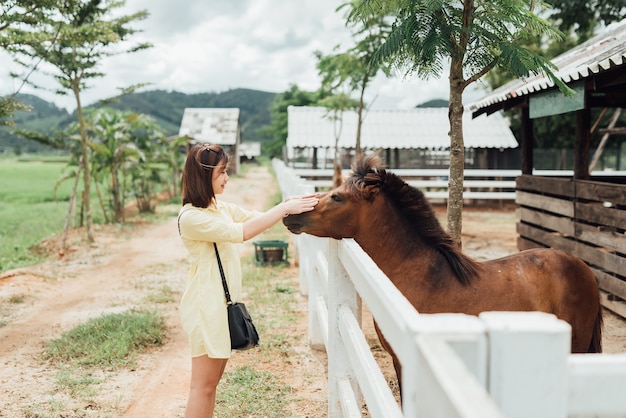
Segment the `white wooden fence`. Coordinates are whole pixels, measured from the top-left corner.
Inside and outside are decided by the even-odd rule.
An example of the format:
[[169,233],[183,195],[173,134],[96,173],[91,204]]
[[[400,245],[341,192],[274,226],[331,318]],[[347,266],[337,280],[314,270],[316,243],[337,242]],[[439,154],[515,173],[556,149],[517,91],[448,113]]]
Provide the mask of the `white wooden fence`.
[[[521,174],[519,170],[469,170],[464,171],[465,175],[464,184],[464,197],[469,200],[478,199],[484,199],[515,200],[515,178]],[[392,171],[407,181],[411,186],[420,188],[429,199],[448,199],[448,181],[449,171],[445,169],[393,169]],[[307,184],[312,184],[318,189],[329,188],[332,182],[333,170],[305,169],[293,169],[294,174],[306,180]],[[344,175],[348,174],[350,170],[345,170]]]
[[[545,418],[568,417],[609,417],[626,416],[626,398],[622,393],[626,383],[626,355],[590,354],[569,355],[571,330],[568,324],[551,315],[535,312],[486,312],[477,317],[458,314],[420,315],[354,241],[349,239],[339,241],[302,234],[294,237],[300,268],[301,291],[309,297],[309,339],[313,347],[325,348],[328,356],[328,379],[329,417],[360,417],[363,400],[371,417],[481,417]],[[360,326],[362,302],[366,305],[403,365],[402,408],[397,403],[370,351]],[[312,187],[304,183],[280,162],[275,161],[274,166],[283,194],[308,193]]]
[[[520,170],[472,169],[465,169],[464,174],[464,200],[492,200],[515,201],[516,177],[522,174]],[[446,200],[448,196],[448,183],[449,169],[393,169],[391,171],[401,177],[409,184],[423,191],[427,198],[437,200]],[[288,168],[292,173],[317,189],[329,188],[332,183],[333,169],[321,169]],[[539,176],[549,176],[572,177],[574,171],[568,170],[534,170],[533,174]],[[626,176],[626,171],[594,171],[592,176]],[[350,170],[344,170],[344,175],[348,174]]]

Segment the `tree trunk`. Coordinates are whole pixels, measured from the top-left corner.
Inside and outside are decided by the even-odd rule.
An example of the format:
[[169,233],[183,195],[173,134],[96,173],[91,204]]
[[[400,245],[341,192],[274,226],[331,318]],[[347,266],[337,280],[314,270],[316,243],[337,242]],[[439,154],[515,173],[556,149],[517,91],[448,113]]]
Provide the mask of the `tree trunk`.
[[342,168],[340,151],[339,146],[339,142],[341,135],[343,123],[343,111],[339,112],[339,117],[337,117],[337,111],[335,111],[334,123],[335,139],[335,151],[333,169],[333,174],[332,187],[335,188],[341,185],[343,181],[342,174]]
[[78,164],[75,181],[72,189],[72,193],[70,197],[67,214],[66,215],[65,223],[62,235],[61,242],[61,247],[59,251],[59,256],[64,256],[65,252],[67,248],[67,237],[72,210],[76,199],[77,189],[80,178],[81,172],[83,165],[82,158],[80,158]]
[[115,222],[120,223],[124,223],[124,211],[123,204],[121,200],[121,190],[120,183],[118,178],[117,169],[117,164],[111,165],[111,189],[113,196],[114,216]]
[[94,243],[94,238],[92,228],[92,218],[90,204],[90,183],[91,181],[87,137],[87,129],[83,114],[80,97],[80,91],[79,80],[74,80],[72,83],[72,89],[74,93],[77,105],[77,116],[80,128],[80,133],[82,153],[83,167],[84,173],[83,177],[84,181],[83,208],[85,213],[87,237],[89,243]]
[[363,119],[364,101],[364,94],[368,81],[368,77],[366,76],[363,81],[361,87],[359,102],[358,111],[358,118],[356,139],[355,152],[355,157],[359,158],[361,151],[361,136]]
[[455,244],[461,249],[463,197],[464,162],[463,114],[464,110],[462,101],[463,85],[459,80],[462,80],[462,74],[458,76],[453,75],[451,68],[450,79],[449,114],[450,132],[449,130],[450,142],[450,154],[449,193],[447,211],[447,224],[448,230]]
[[97,180],[94,185],[95,187],[96,193],[98,197],[98,201],[104,218],[105,223],[109,225],[110,221],[106,208],[102,194],[98,185],[98,184]]

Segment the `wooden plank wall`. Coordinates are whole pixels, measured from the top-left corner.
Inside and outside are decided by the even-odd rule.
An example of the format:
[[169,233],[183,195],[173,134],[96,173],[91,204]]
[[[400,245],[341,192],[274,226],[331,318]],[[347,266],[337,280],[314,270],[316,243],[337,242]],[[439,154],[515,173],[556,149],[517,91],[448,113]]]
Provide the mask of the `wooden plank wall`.
[[592,181],[576,180],[569,178],[559,178],[522,175],[516,179],[517,194],[516,202],[519,206],[517,230],[518,234],[518,249],[522,250],[535,247],[549,247],[561,249],[582,259],[589,264],[597,277],[600,288],[608,294],[610,299],[618,299],[626,300],[626,183],[626,178],[603,178]]

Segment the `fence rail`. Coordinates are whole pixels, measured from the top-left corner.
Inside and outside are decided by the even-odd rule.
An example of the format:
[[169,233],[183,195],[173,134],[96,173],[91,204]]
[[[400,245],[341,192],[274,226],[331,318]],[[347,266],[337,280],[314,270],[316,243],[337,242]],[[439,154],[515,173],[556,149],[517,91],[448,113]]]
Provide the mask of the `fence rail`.
[[[515,201],[516,178],[521,175],[521,170],[467,169],[464,173],[464,199],[469,200],[492,200]],[[392,169],[391,171],[401,177],[409,184],[423,191],[426,197],[430,199],[443,200],[448,199],[448,183],[449,171],[445,169]],[[293,174],[303,179],[306,183],[311,185],[317,190],[329,189],[332,183],[333,169],[319,169],[289,168]],[[574,171],[568,170],[536,170],[532,173],[537,176],[554,177],[572,177]],[[626,172],[622,171],[595,171],[592,176],[614,177],[625,176]],[[350,170],[343,170],[344,177],[349,174]]]

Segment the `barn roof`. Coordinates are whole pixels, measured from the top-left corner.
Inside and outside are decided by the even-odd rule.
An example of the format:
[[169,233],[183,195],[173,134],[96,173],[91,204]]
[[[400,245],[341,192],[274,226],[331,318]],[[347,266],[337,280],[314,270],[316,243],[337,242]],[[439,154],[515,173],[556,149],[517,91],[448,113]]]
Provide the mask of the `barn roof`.
[[[626,65],[626,19],[608,30],[596,36],[553,59],[552,63],[558,68],[554,72],[562,81],[568,84]],[[554,82],[545,75],[539,75],[523,79],[516,79],[498,88],[480,100],[465,107],[476,115],[483,113],[501,109],[503,102],[517,99],[543,90],[547,90],[555,87]]]
[[[439,149],[450,148],[449,133],[448,108],[416,108],[407,110],[371,110],[366,114],[363,122],[361,138],[361,147],[367,149],[406,149],[410,148]],[[335,148],[335,124],[329,117],[329,110],[323,107],[292,106],[288,107],[288,129],[287,148]],[[466,148],[516,148],[518,144],[510,129],[507,121],[499,114],[492,116],[472,119],[467,111],[463,118],[464,130],[464,141]],[[343,115],[343,120],[339,142],[339,148],[354,148],[356,139],[357,115],[356,111],[346,111]]]
[[238,143],[239,120],[239,108],[185,108],[179,131],[179,136],[185,136],[191,138],[191,143],[203,143],[207,142],[220,145],[234,145]]

